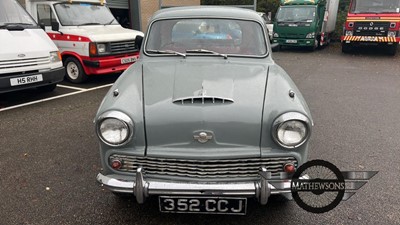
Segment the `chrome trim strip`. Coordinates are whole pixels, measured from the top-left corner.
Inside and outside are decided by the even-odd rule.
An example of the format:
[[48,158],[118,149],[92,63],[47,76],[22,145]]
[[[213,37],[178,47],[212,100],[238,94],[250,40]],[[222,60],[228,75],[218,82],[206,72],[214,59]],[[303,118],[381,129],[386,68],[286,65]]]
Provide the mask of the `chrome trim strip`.
[[[279,116],[274,120],[271,131],[273,139],[276,143],[283,147],[288,149],[292,149],[300,147],[302,145],[310,138],[312,129],[312,123],[310,119],[308,117],[301,113],[297,112],[288,112]],[[307,130],[307,133],[303,140],[299,143],[293,146],[289,146],[284,144],[280,142],[277,136],[277,131],[280,125],[285,122],[290,121],[290,120],[294,120],[303,122],[306,126]]]
[[[123,145],[127,143],[133,138],[134,131],[134,123],[132,119],[126,114],[120,111],[112,110],[114,111],[107,111],[101,114],[95,121],[96,131],[97,135],[102,142],[109,146],[114,147],[118,147]],[[127,137],[124,141],[118,144],[112,144],[106,141],[103,137],[100,132],[100,126],[102,122],[109,118],[113,118],[119,120],[124,123],[128,127],[129,131],[129,135]]]

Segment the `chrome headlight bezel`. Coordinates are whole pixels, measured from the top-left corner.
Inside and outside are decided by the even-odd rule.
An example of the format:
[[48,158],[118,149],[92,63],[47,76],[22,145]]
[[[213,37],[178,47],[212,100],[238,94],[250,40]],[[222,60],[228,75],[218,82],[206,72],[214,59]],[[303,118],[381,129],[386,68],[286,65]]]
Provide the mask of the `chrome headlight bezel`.
[[[102,114],[97,118],[96,123],[96,131],[97,135],[102,142],[109,146],[116,147],[122,146],[131,141],[133,137],[134,133],[134,123],[132,119],[126,114],[122,112],[118,111],[107,111]],[[115,119],[121,122],[122,126],[126,128],[127,130],[127,134],[125,138],[124,138],[119,142],[111,142],[104,137],[101,131],[101,127],[104,122],[108,120],[109,119]]]
[[[274,141],[279,145],[287,149],[294,149],[299,147],[303,145],[310,137],[311,133],[312,123],[308,117],[303,114],[296,112],[287,112],[277,117],[273,123],[272,128],[272,136]],[[288,145],[284,143],[279,139],[278,134],[279,128],[285,123],[289,122],[292,121],[297,121],[303,123],[306,129],[306,133],[302,139],[298,142],[292,145]]]

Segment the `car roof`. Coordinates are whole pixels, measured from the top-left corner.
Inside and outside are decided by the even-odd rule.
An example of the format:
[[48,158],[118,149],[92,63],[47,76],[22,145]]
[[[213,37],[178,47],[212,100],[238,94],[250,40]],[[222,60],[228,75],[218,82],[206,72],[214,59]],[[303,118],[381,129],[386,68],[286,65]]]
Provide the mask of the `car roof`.
[[241,19],[254,20],[258,21],[261,23],[263,22],[261,17],[253,10],[236,7],[226,6],[187,6],[183,7],[173,7],[157,11],[153,16],[151,20],[166,19],[176,18],[199,17],[227,18]]

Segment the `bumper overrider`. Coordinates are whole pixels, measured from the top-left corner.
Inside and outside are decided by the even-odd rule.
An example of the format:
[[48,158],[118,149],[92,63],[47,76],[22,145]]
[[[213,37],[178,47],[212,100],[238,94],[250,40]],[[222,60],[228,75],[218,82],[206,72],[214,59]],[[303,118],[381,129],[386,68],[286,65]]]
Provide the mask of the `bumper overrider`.
[[136,179],[129,181],[120,179],[111,175],[107,176],[100,173],[97,176],[97,181],[104,187],[114,192],[134,194],[138,203],[144,203],[145,199],[152,195],[170,195],[211,196],[223,197],[227,196],[246,197],[254,197],[263,205],[267,204],[270,195],[280,194],[291,200],[291,181],[289,178],[287,173],[281,172],[278,179],[271,179],[271,173],[264,167],[260,167],[259,177],[259,181],[239,182],[211,182],[207,183],[181,182],[170,182],[146,180],[144,175],[145,171],[140,166],[136,172]]

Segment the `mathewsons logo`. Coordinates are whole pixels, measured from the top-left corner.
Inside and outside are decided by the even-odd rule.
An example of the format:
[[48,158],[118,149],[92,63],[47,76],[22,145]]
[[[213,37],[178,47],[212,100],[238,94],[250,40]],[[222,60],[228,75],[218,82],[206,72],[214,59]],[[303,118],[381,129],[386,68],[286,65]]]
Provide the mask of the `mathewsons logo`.
[[377,171],[349,171],[341,172],[336,166],[329,162],[322,160],[312,160],[301,165],[292,176],[291,187],[292,196],[295,201],[300,207],[309,212],[316,213],[324,213],[336,208],[342,200],[346,200],[355,194],[355,192],[368,182],[368,180],[378,173]]

